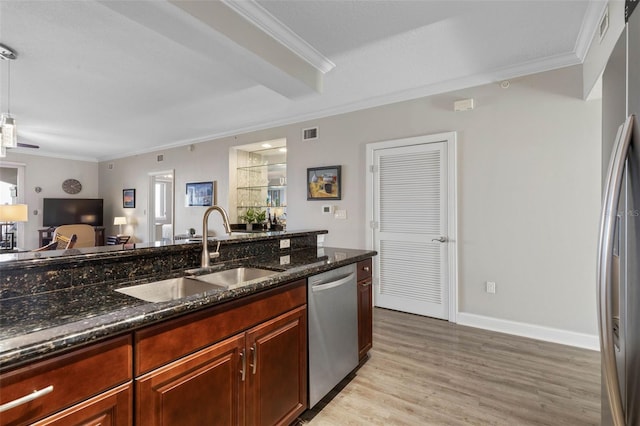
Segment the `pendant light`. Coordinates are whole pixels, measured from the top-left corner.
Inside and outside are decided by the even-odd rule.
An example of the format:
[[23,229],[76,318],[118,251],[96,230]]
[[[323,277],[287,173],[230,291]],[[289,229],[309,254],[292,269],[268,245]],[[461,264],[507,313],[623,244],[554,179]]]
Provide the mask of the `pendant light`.
[[18,146],[17,139],[17,131],[15,119],[10,115],[10,96],[11,82],[10,67],[11,61],[16,59],[17,57],[16,53],[6,46],[0,44],[0,59],[9,61],[7,65],[8,73],[8,86],[7,91],[8,95],[7,100],[7,113],[3,113],[0,120],[0,127],[1,131],[0,138],[0,145],[4,148],[14,148]]

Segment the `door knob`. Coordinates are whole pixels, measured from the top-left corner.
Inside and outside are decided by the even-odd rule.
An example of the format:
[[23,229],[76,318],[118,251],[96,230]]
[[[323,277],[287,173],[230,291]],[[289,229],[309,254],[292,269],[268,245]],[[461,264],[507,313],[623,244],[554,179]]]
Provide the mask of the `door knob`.
[[437,241],[442,243],[447,241],[446,237],[442,236],[441,237],[432,239],[431,241]]

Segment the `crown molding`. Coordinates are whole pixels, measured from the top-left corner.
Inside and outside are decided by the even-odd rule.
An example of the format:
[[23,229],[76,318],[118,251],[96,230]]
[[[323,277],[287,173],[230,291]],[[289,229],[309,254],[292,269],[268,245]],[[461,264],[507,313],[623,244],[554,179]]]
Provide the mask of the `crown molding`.
[[607,6],[607,1],[597,0],[591,0],[588,5],[576,42],[574,50],[577,57],[583,62],[598,30],[599,26],[599,22]]
[[574,53],[553,56],[540,60],[527,62],[487,72],[441,82],[434,84],[393,93],[311,112],[298,114],[281,119],[265,119],[258,123],[235,128],[229,131],[217,132],[201,138],[185,140],[125,153],[116,154],[98,158],[99,161],[106,161],[165,150],[198,143],[206,142],[247,133],[296,124],[301,125],[305,122],[324,118],[392,104],[460,90],[504,80],[552,70],[582,63]]
[[287,48],[295,54],[303,59],[322,73],[326,73],[335,68],[335,64],[319,52],[298,35],[280,21],[269,12],[253,0],[222,0],[222,2],[234,11]]

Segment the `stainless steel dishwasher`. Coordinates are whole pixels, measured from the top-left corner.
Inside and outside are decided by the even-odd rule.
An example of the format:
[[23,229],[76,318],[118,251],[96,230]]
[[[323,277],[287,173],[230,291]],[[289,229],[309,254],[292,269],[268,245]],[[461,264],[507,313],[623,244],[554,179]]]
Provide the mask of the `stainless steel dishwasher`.
[[356,266],[353,264],[317,275],[308,278],[309,360],[309,399],[310,407],[314,406],[334,387],[358,365],[357,291],[356,278]]

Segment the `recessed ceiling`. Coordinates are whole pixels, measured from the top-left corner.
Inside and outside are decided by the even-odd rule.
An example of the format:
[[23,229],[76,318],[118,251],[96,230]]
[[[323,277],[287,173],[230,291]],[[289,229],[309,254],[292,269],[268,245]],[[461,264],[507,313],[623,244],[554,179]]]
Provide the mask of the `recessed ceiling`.
[[[442,92],[578,63],[585,58],[579,47],[591,39],[604,4],[600,1],[555,0],[473,1],[298,1],[294,0],[224,1],[8,1],[0,1],[0,42],[16,51],[19,57],[11,63],[11,111],[17,122],[20,142],[40,145],[37,154],[103,160],[265,128]],[[1,61],[1,108],[7,110],[8,61]]]

